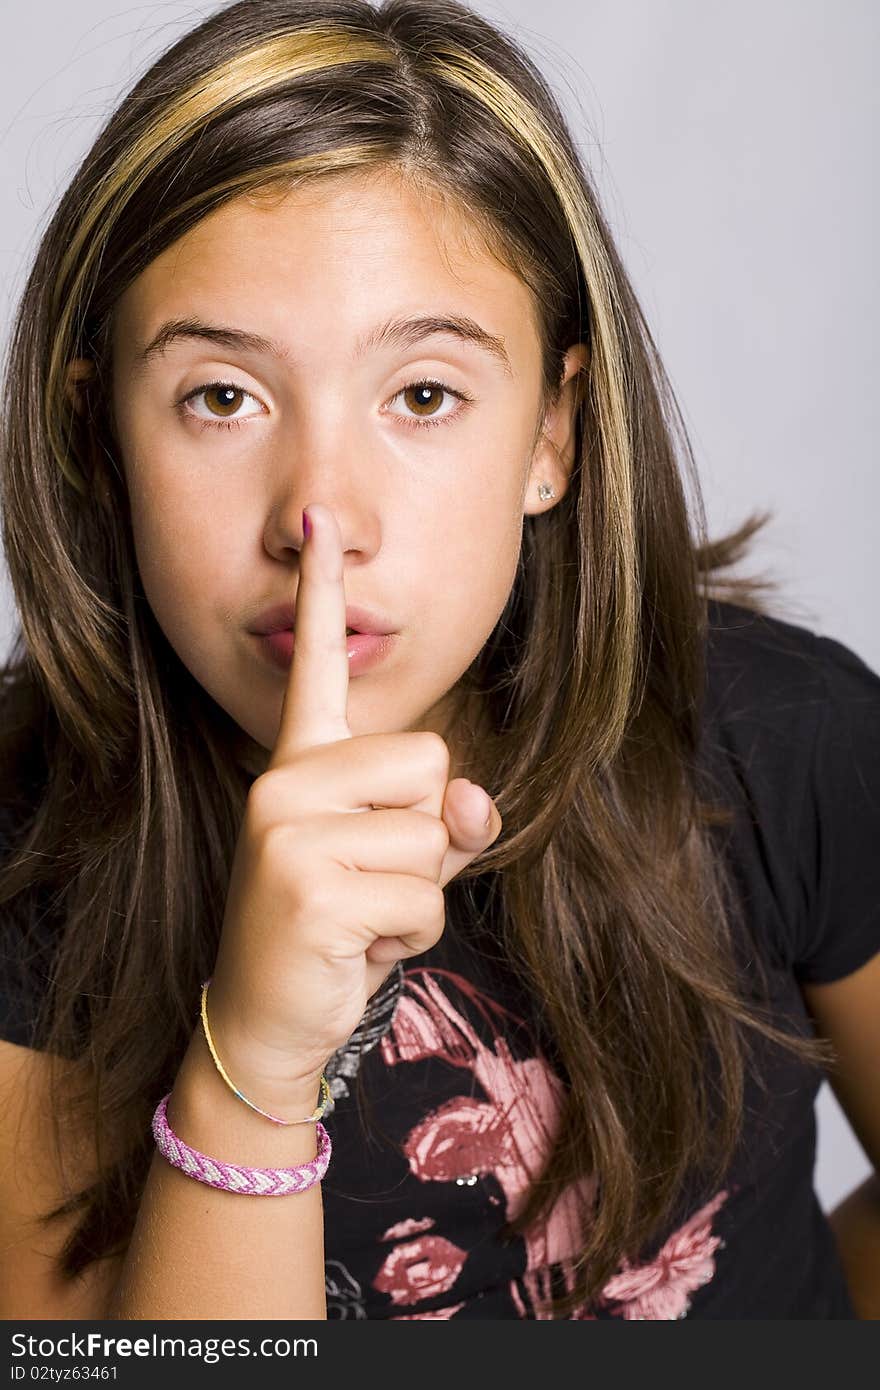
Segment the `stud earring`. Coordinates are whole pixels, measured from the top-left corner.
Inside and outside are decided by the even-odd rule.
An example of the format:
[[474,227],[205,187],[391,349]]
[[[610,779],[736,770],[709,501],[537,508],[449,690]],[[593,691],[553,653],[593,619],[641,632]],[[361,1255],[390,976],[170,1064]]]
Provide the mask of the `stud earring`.
[[555,496],[555,490],[551,485],[541,482],[538,486],[538,496],[541,501],[547,501],[551,499]]

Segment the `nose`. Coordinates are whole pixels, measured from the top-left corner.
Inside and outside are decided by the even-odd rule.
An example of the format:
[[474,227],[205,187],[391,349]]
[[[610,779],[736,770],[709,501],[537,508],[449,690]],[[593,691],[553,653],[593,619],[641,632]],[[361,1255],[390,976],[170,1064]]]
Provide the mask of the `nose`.
[[362,560],[371,558],[378,550],[381,540],[381,522],[378,491],[371,483],[369,471],[362,452],[356,453],[347,443],[342,447],[337,433],[335,445],[328,441],[316,447],[314,437],[308,449],[297,453],[296,463],[275,476],[278,480],[272,490],[264,525],[264,547],[275,558],[289,560],[292,552],[300,553],[304,542],[302,510],[312,503],[320,503],[333,511],[341,532],[344,555],[354,551]]

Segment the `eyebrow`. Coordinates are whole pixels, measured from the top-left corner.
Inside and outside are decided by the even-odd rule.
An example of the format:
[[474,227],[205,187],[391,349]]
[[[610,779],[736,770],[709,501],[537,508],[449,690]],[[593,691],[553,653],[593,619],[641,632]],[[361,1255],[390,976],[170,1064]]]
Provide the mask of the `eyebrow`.
[[[513,374],[503,338],[490,334],[475,321],[465,316],[423,315],[393,319],[375,327],[357,341],[354,355],[356,360],[362,358],[371,349],[388,346],[407,348],[437,334],[452,335],[486,352],[499,362],[508,376]],[[174,342],[193,339],[209,341],[226,348],[272,356],[283,361],[289,361],[290,354],[287,348],[271,339],[255,333],[229,326],[213,325],[193,317],[171,319],[162,324],[155,336],[135,357],[135,371],[142,371]]]

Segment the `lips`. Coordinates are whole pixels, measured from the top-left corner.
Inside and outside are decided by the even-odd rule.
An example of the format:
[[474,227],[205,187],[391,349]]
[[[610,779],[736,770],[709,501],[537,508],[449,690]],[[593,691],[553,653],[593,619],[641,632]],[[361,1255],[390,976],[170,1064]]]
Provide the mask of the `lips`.
[[[357,632],[345,638],[345,650],[348,660],[349,676],[353,678],[362,675],[387,659],[392,654],[399,635],[395,633],[380,634],[374,633]],[[296,638],[293,629],[285,629],[265,634],[254,634],[262,656],[273,666],[288,674],[294,657]]]
[[[347,628],[360,633],[383,635],[390,634],[396,631],[394,623],[377,611],[361,606],[347,604],[345,616]],[[283,603],[264,610],[249,629],[253,633],[262,635],[291,630],[295,627],[295,603]]]

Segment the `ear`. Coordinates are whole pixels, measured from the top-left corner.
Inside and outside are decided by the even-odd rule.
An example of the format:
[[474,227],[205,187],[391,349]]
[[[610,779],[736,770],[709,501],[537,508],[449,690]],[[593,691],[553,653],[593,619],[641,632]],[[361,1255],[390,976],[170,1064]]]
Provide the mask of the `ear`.
[[68,399],[72,407],[81,416],[85,410],[85,392],[89,382],[95,379],[95,365],[90,359],[77,358],[71,360],[68,364],[65,376],[65,388]]
[[[573,344],[565,356],[561,382],[556,399],[546,412],[532,457],[526,487],[524,514],[531,515],[550,510],[567,490],[575,461],[576,417],[589,364],[589,351],[585,343]],[[542,499],[538,491],[541,485],[549,485],[553,490],[553,498]]]

